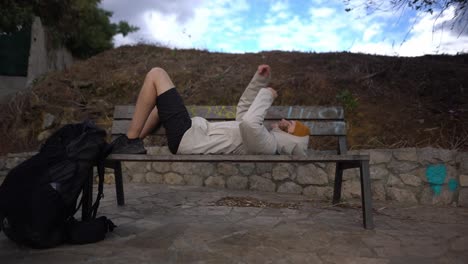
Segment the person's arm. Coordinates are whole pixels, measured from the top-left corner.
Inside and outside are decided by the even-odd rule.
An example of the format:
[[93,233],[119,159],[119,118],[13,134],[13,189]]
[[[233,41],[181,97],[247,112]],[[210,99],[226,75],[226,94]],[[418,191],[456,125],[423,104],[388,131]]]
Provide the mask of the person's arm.
[[259,65],[257,70],[255,74],[246,88],[238,102],[236,116],[236,120],[241,121],[253,102],[257,95],[260,89],[267,87],[269,82],[271,78],[271,70],[270,66],[266,65]]

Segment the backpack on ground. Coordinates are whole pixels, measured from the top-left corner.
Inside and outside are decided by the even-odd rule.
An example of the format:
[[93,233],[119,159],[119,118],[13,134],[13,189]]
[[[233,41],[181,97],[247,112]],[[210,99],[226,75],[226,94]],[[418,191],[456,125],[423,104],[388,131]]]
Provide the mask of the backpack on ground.
[[[82,123],[65,125],[49,137],[40,149],[39,153],[15,167],[8,174],[0,187],[0,225],[6,235],[15,242],[35,248],[50,248],[66,242],[79,244],[95,242],[104,239],[105,234],[115,227],[111,221],[104,217],[96,218],[99,201],[103,195],[104,159],[109,153],[110,148],[105,139],[107,133],[88,120]],[[98,194],[87,221],[80,222],[72,218],[82,204],[77,202],[84,185],[95,165],[98,169],[99,179]]]

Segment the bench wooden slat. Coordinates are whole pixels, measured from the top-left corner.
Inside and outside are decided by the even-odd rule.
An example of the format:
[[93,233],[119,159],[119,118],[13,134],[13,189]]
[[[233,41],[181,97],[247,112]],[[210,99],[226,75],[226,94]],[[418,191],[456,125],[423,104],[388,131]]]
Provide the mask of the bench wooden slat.
[[[310,127],[310,135],[315,136],[342,136],[346,135],[346,127],[345,122],[341,121],[308,121],[303,123]],[[126,134],[131,121],[129,120],[114,120],[112,126],[112,135],[119,134]],[[165,135],[165,130],[162,126],[152,133],[158,135]],[[270,127],[274,121],[266,121],[264,126]]]
[[166,155],[149,155],[127,154],[112,154],[107,157],[107,160],[130,161],[150,161],[173,162],[298,162],[302,163],[307,162],[334,162],[338,161],[343,162],[369,161],[369,155],[312,155],[308,156],[288,155],[229,155],[225,154],[221,155],[178,155],[180,154],[174,155],[170,154]]
[[[281,118],[297,120],[322,120],[320,119],[340,120],[344,120],[344,111],[342,107],[338,106],[272,106],[267,113],[266,119],[281,119]],[[236,106],[199,106],[189,105],[187,108],[191,116],[200,116],[210,120],[224,120],[235,119],[236,113]],[[114,119],[130,119],[132,118],[135,106],[133,105],[117,105],[114,110]]]

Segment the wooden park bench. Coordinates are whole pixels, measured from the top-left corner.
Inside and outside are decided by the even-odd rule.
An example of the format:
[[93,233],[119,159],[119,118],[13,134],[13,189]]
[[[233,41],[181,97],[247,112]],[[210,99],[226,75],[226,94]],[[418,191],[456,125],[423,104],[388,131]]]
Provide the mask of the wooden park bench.
[[[346,124],[344,118],[344,112],[342,107],[296,106],[274,106],[269,109],[265,121],[266,126],[283,118],[302,121],[310,127],[310,136],[337,136],[337,154],[319,154],[312,152],[307,156],[281,155],[174,155],[170,154],[164,155],[153,155],[111,154],[107,159],[108,166],[114,169],[117,200],[118,205],[124,205],[124,195],[121,161],[164,162],[252,162],[257,163],[261,162],[268,163],[276,162],[287,163],[318,163],[331,162],[336,163],[336,169],[334,185],[333,204],[339,204],[341,197],[343,170],[353,168],[359,168],[361,188],[363,223],[365,228],[370,229],[374,228],[372,212],[372,202],[369,169],[369,155],[347,155],[346,132]],[[198,116],[203,117],[210,121],[222,121],[235,120],[236,107],[232,106],[186,106],[192,116]],[[115,107],[113,118],[112,133],[113,138],[120,134],[125,134],[132,118],[135,106],[120,105]],[[92,184],[88,184],[84,191],[83,215],[87,214],[91,208]],[[164,135],[164,128],[160,127],[153,132],[157,135]]]

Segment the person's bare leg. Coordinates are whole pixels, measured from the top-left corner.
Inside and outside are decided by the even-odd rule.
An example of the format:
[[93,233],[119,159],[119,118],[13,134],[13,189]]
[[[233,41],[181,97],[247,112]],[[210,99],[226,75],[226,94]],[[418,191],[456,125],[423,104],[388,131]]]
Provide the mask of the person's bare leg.
[[[151,111],[155,108],[156,100],[157,96],[174,87],[174,84],[165,70],[161,68],[154,68],[147,73],[144,83],[139,94],[136,105],[135,110],[131,123],[127,132],[127,136],[129,139],[138,138],[142,133],[144,127],[147,121],[150,116]],[[155,113],[157,116],[157,111]],[[148,126],[152,124],[150,123]]]
[[159,122],[159,118],[158,111],[157,107],[154,107],[149,116],[139,136],[139,138],[144,138],[147,136],[155,129]]

